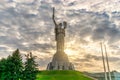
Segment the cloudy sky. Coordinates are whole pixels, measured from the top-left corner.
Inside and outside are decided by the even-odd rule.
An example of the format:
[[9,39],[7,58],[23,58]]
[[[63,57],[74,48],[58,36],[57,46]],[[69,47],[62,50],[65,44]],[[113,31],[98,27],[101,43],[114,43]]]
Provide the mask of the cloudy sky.
[[22,55],[32,52],[37,57],[36,62],[40,65],[40,69],[46,69],[47,64],[52,60],[52,56],[56,51],[56,47],[54,33],[54,25],[52,21],[52,7],[56,7],[56,20],[58,23],[63,21],[63,20],[67,21],[68,25],[67,30],[66,28],[65,46],[65,50],[66,54],[68,54],[70,62],[72,62],[75,66],[76,70],[83,71],[91,71],[89,72],[103,71],[102,60],[101,55],[100,42],[104,42],[105,46],[106,45],[110,63],[110,66],[111,70],[115,70],[120,71],[120,0],[0,0],[0,59],[12,54],[13,51],[17,48],[19,48]]

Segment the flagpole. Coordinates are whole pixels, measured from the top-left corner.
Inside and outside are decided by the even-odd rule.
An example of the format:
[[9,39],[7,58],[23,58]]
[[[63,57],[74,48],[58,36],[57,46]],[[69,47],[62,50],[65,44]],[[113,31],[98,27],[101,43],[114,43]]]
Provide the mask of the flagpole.
[[111,80],[111,76],[109,64],[108,55],[106,48],[106,45],[104,45],[106,57],[107,64],[109,77],[109,80]]
[[107,78],[106,68],[105,65],[105,61],[103,52],[102,43],[101,44],[101,50],[103,63],[104,70],[105,76],[105,80],[109,80]]

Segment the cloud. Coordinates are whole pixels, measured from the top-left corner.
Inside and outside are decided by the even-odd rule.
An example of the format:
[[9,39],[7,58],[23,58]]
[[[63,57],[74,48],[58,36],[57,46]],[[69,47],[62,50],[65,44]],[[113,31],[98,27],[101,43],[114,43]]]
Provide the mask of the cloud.
[[[108,43],[113,43],[117,41],[118,41],[120,33],[120,31],[117,25],[114,23],[110,21],[109,16],[107,13],[99,13],[82,10],[80,11],[76,11],[72,12],[72,14],[76,14],[76,16],[71,15],[67,14],[69,15],[69,19],[68,19],[71,25],[70,24],[70,28],[68,28],[68,32],[72,35],[70,36],[75,35],[80,35],[78,36],[83,38],[83,39],[89,36],[90,36],[93,41],[105,41],[103,40],[110,42]],[[72,20],[76,20],[73,22],[77,23],[74,25],[73,23],[72,25]],[[80,13],[75,13],[78,12]],[[70,19],[71,18],[73,19]]]
[[[86,54],[84,58],[87,59],[92,60],[92,59],[98,61],[102,61],[102,56],[99,56],[87,54],[87,56]],[[115,62],[120,60],[120,58],[116,57],[109,57],[109,61],[111,62]],[[105,58],[106,58],[106,57],[105,56]],[[86,60],[86,61],[87,61],[88,60]]]
[[[119,50],[119,46],[116,44],[119,44],[120,35],[119,22],[119,12],[102,12],[103,8],[100,6],[104,6],[101,4],[104,4],[103,1],[97,2],[97,0],[93,1],[89,1],[87,0],[83,1],[69,0],[70,1],[62,0],[28,0],[9,0],[5,1],[1,0],[0,3],[0,19],[1,17],[0,24],[0,48],[1,52],[0,53],[0,57],[4,57],[9,55],[10,54],[17,48],[19,48],[22,53],[23,54],[24,54],[31,51],[35,54],[33,55],[42,56],[36,60],[40,65],[42,68],[47,65],[51,59],[52,56],[55,52],[55,43],[54,30],[54,26],[51,16],[52,18],[52,7],[55,6],[56,8],[56,19],[57,23],[67,20],[68,26],[66,30],[66,35],[65,39],[66,43],[65,44],[66,48],[70,49],[73,53],[71,53],[71,54],[75,53],[73,57],[69,55],[71,60],[75,65],[77,69],[80,69],[79,64],[83,67],[90,66],[86,68],[89,70],[91,66],[95,68],[95,62],[100,62],[101,58],[100,54],[96,56],[96,53],[98,53],[100,47],[98,47],[98,43],[101,41],[105,41],[109,47],[113,50],[118,54]],[[110,57],[111,64],[115,61],[119,62],[119,57],[114,54],[113,53],[114,57]],[[98,10],[96,8],[95,10],[95,6],[99,7]],[[115,45],[114,49],[111,45]],[[110,2],[107,0],[105,0],[105,2]],[[108,11],[109,11],[109,7],[108,9],[104,9]],[[86,5],[84,6],[82,8],[82,5]],[[101,11],[101,12],[97,12],[97,11]],[[87,54],[90,53],[89,55]]]

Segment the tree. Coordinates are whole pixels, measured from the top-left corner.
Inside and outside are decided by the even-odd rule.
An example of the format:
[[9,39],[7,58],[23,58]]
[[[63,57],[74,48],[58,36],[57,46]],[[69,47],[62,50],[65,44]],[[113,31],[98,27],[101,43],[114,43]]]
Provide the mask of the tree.
[[1,73],[0,80],[19,80],[20,79],[22,74],[23,68],[22,58],[18,49],[17,50],[13,52],[12,56],[8,56],[7,59],[2,59],[0,63],[1,68],[0,66],[1,69],[0,70],[1,71],[0,75]]
[[[15,79],[13,80],[19,80],[21,77],[23,69],[23,66],[21,54],[20,53],[18,48],[14,53],[13,51],[13,53],[10,60],[11,64],[10,62],[11,67],[13,67],[13,69],[11,71],[13,75],[13,79],[11,80]],[[12,65],[12,63],[13,63],[13,64]]]
[[4,58],[0,60],[0,80],[6,80],[3,78],[5,78],[6,66],[7,60]]
[[31,51],[30,53],[26,55],[25,69],[23,72],[24,76],[23,74],[23,80],[35,80],[36,78],[37,71],[38,71],[36,62],[35,61],[36,57],[32,55]]

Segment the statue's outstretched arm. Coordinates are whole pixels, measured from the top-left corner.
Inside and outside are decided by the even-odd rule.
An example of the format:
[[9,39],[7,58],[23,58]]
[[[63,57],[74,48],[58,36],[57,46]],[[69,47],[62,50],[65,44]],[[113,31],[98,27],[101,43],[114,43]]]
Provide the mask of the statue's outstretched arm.
[[52,18],[56,28],[57,24],[55,20],[55,8],[53,6],[53,13]]

